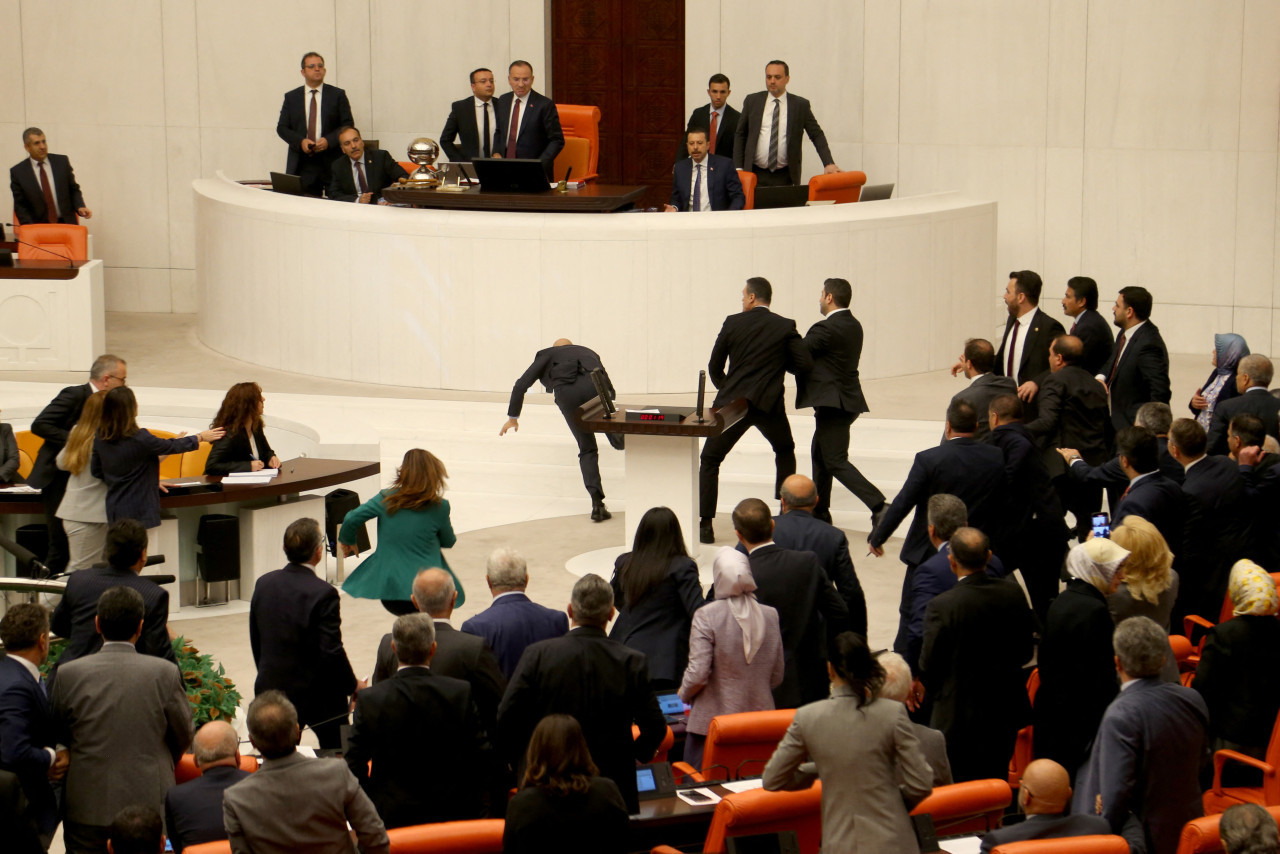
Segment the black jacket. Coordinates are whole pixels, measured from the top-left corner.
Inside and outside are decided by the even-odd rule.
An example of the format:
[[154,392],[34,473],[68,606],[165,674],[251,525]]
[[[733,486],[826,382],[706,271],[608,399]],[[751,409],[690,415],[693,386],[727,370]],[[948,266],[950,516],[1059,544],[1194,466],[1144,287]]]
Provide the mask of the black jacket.
[[[717,124],[715,153],[733,160],[736,130],[741,114],[734,108],[726,103],[724,107],[722,120]],[[696,128],[710,131],[710,103],[697,107],[691,114],[686,127],[686,134],[682,136],[678,145],[676,161],[688,158],[687,141],[687,132]]]
[[862,325],[849,310],[844,309],[832,313],[809,328],[803,342],[813,360],[811,371],[797,376],[797,407],[828,407],[856,414],[869,412],[860,383],[859,364],[864,339]]
[[1280,439],[1280,401],[1266,390],[1260,388],[1256,390],[1250,389],[1242,394],[1225,401],[1220,400],[1214,409],[1208,433],[1208,454],[1223,455],[1229,454],[1228,437],[1230,421],[1236,416],[1242,414],[1251,414],[1261,419],[1267,434]]
[[60,478],[65,479],[70,475],[56,468],[56,456],[66,444],[71,430],[79,419],[84,404],[94,391],[88,383],[65,387],[39,414],[32,423],[30,431],[44,440],[33,463],[33,468],[27,479],[27,484],[35,488],[42,488]]
[[705,601],[695,561],[687,557],[672,558],[666,577],[637,602],[627,601],[620,578],[620,570],[631,553],[625,553],[616,559],[611,583],[618,615],[608,636],[646,655],[649,678],[677,684],[681,682],[688,659],[689,639],[693,614]]
[[[28,156],[10,169],[11,188],[17,225],[48,222],[48,212],[41,184]],[[67,155],[49,153],[45,165],[52,180],[55,199],[60,212],[58,223],[74,224],[78,222],[77,210],[86,206]]]
[[1045,458],[1052,474],[1062,473],[1062,461],[1055,448],[1075,448],[1089,465],[1096,466],[1106,461],[1112,441],[1112,427],[1106,390],[1086,368],[1069,365],[1056,372],[1046,374],[1038,381],[1039,387],[1036,397],[1037,410],[1035,418],[1026,422],[1027,428],[1045,451]]
[[[560,347],[552,346],[539,351],[530,365],[514,385],[508,408],[508,418],[518,418],[522,410],[524,394],[536,381],[541,381],[545,388],[559,399],[561,390],[581,382],[590,383],[589,372],[603,367],[599,356],[589,348],[579,345],[565,345]],[[614,389],[605,372],[605,383],[612,398]]]
[[[1028,381],[1034,381],[1049,370],[1048,353],[1049,345],[1055,337],[1065,333],[1061,323],[1038,308],[1030,321],[1021,323],[1018,330],[1019,339],[1024,342],[1019,363],[1016,367],[1012,377],[1019,386]],[[1009,340],[1009,333],[1014,323],[1014,318],[1010,317],[1006,320],[1005,332],[996,355],[995,373],[1002,376],[1009,375],[1007,368],[1006,346]]]
[[[517,158],[541,159],[548,179],[552,177],[555,158],[564,147],[564,137],[557,108],[551,99],[535,91],[531,91],[527,97],[525,113],[519,120],[515,154]],[[497,127],[494,145],[495,153],[505,154],[514,97],[514,93],[509,92],[496,99]]]
[[782,404],[784,373],[789,372],[799,375],[812,369],[812,360],[792,320],[773,313],[768,307],[758,306],[749,311],[732,314],[725,319],[710,356],[708,374],[718,391],[713,404],[717,408],[725,406],[740,398],[745,398],[759,410],[771,411]]
[[[623,854],[633,847],[628,845],[630,832],[628,813],[617,786],[607,777],[592,777],[587,793],[560,796],[539,787],[524,788],[510,799],[503,832],[502,851],[506,854],[546,854],[551,847],[549,840],[558,840],[555,847],[562,851],[576,850],[596,854]],[[574,845],[565,840],[565,828],[572,828],[572,835],[581,843]]]
[[[450,112],[440,136],[440,144],[451,163],[467,162],[484,156],[482,148],[481,129],[477,125],[474,95],[451,103]],[[489,116],[491,133],[497,126],[497,99],[491,98],[489,102]],[[494,137],[493,146],[498,146],[499,138]],[[505,146],[505,137],[501,140]]]
[[962,401],[972,405],[977,416],[977,428],[973,434],[973,439],[981,441],[989,434],[989,409],[991,401],[999,395],[1016,393],[1017,385],[1012,379],[995,373],[986,373],[972,379],[968,385],[952,396],[951,403]]
[[1237,463],[1226,456],[1205,456],[1186,470],[1182,488],[1186,509],[1180,546],[1169,545],[1177,555],[1180,586],[1175,612],[1176,617],[1195,613],[1214,621],[1226,594],[1229,571],[1236,560],[1249,554],[1252,540],[1253,508],[1247,500],[1245,483]]
[[232,766],[217,766],[205,770],[201,776],[169,789],[165,797],[165,829],[175,852],[181,852],[185,847],[228,838],[223,819],[223,794],[226,789],[251,775],[248,772]]
[[[808,135],[824,167],[834,162],[824,133],[813,114],[808,100],[788,92],[786,96],[787,119],[784,138],[780,130],[780,144],[785,145],[788,172],[793,185],[801,184],[802,168],[802,134]],[[733,156],[736,168],[748,171],[752,170],[765,109],[771,97],[766,90],[746,96],[736,129]]]
[[130,436],[109,440],[95,438],[90,466],[93,475],[107,485],[106,510],[109,523],[124,518],[136,519],[148,528],[160,527],[159,461],[161,456],[196,450],[200,441],[197,434],[174,438],[159,438],[143,427]]
[[[385,150],[372,150],[366,148],[362,157],[367,187],[372,194],[371,200],[376,203],[382,196],[382,191],[408,175],[396,160]],[[326,193],[329,198],[347,202],[356,202],[360,194],[352,170],[351,159],[345,155],[332,161]]]
[[118,586],[132,587],[142,595],[145,607],[142,634],[136,646],[138,652],[162,658],[177,663],[168,634],[167,621],[169,606],[169,593],[154,582],[129,570],[117,570],[105,565],[98,565],[69,574],[65,591],[52,616],[51,629],[53,634],[69,640],[58,662],[58,666],[96,652],[102,647],[103,641],[95,626],[98,598],[108,589]]
[[1095,376],[1110,358],[1114,344],[1114,335],[1111,324],[1096,310],[1087,309],[1075,318],[1069,333],[1081,339],[1083,346],[1083,353],[1080,363],[1080,367]]
[[[1117,432],[1134,423],[1137,411],[1145,402],[1169,403],[1171,395],[1168,352],[1158,329],[1149,319],[1132,334],[1126,336],[1118,366],[1109,386],[1113,426]],[[1117,354],[1114,345],[1112,355],[1098,372],[1105,378],[1111,378],[1112,365]]]
[[[1112,523],[1113,527],[1121,524],[1126,517],[1132,515],[1140,516],[1153,524],[1160,532],[1172,549],[1183,540],[1183,526],[1186,514],[1186,503],[1179,485],[1156,470],[1129,485],[1126,494],[1120,500],[1113,514]],[[1187,583],[1184,575],[1182,583],[1184,590]]]
[[997,427],[988,435],[987,442],[1000,449],[1004,456],[1007,486],[1004,494],[1005,502],[1000,517],[1002,521],[998,534],[1006,540],[1024,538],[1030,531],[1033,520],[1038,523],[1033,534],[1038,538],[1048,529],[1065,539],[1067,532],[1063,518],[1063,510],[1057,495],[1051,485],[1049,471],[1025,424],[1015,422]]
[[1280,707],[1280,620],[1273,616],[1238,616],[1218,625],[1208,634],[1192,687],[1200,692],[1209,708],[1211,736],[1244,746],[1266,749]]
[[[235,472],[251,472],[252,453],[247,433],[242,430],[233,433],[229,432],[213,443],[205,465],[204,474],[211,476],[223,476]],[[268,442],[264,430],[255,430],[254,439],[258,452],[258,460],[267,463],[275,454]]]
[[327,140],[327,147],[324,151],[312,154],[303,154],[301,146],[302,140],[307,138],[309,105],[304,102],[305,84],[285,93],[277,125],[277,135],[289,145],[286,170],[289,174],[298,175],[303,162],[322,164],[323,174],[327,176],[329,164],[342,155],[338,140],[338,132],[341,128],[354,125],[350,104],[344,90],[326,83],[321,90],[317,132]]
[[794,551],[813,552],[829,578],[835,585],[848,610],[851,630],[866,637],[867,629],[867,609],[865,595],[851,558],[847,537],[841,529],[814,517],[812,513],[801,510],[792,510],[774,518],[773,540],[781,548]]

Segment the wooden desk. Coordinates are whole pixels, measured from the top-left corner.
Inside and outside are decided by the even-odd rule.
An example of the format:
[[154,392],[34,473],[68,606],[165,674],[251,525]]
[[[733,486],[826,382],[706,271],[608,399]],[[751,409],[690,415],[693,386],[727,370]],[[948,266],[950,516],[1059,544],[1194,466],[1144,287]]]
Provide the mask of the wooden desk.
[[[693,851],[701,851],[717,804],[692,805],[673,795],[669,797],[639,802],[639,814],[630,816],[630,850],[647,852],[656,846],[665,844]],[[719,785],[708,784],[697,788],[708,788],[722,798],[733,793]]]
[[77,277],[80,268],[91,262],[84,260],[68,262],[51,258],[47,260],[19,260],[15,259],[12,266],[0,266],[0,280],[5,279],[71,280]]
[[605,185],[590,183],[580,188],[568,190],[564,193],[549,191],[545,193],[518,193],[485,191],[477,187],[471,187],[461,192],[392,186],[382,192],[388,202],[416,207],[449,210],[578,213],[607,213],[630,209],[643,195],[648,188],[644,186]]

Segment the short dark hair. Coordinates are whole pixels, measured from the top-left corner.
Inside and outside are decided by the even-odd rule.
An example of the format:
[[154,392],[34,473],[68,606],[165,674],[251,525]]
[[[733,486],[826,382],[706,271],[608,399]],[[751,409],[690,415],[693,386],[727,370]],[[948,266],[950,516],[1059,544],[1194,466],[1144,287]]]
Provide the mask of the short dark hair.
[[716,73],[711,76],[708,81],[708,88],[717,83],[722,83],[727,86],[731,87],[730,79],[724,73]]
[[769,66],[774,65],[781,65],[784,69],[784,76],[789,76],[789,65],[784,61],[777,58],[766,63],[766,71]]
[[319,523],[313,518],[303,518],[294,521],[287,527],[283,540],[284,551],[288,560],[292,563],[300,564],[309,561],[323,541],[323,537]]
[[477,68],[472,71],[469,76],[469,83],[474,85],[476,81],[475,78],[476,74],[482,72],[488,72],[491,74],[493,73],[491,69],[482,67],[481,68]]
[[885,681],[886,675],[885,670],[872,654],[867,645],[865,637],[852,631],[846,631],[836,636],[830,659],[831,667],[853,690],[854,697],[859,708],[876,698]]
[[824,293],[831,295],[837,308],[848,308],[851,303],[852,289],[850,284],[846,279],[840,278],[829,278],[824,281],[823,287]]
[[1133,309],[1135,317],[1142,321],[1149,319],[1153,305],[1153,298],[1148,290],[1140,286],[1130,286],[1120,289],[1119,294],[1123,300],[1126,307]]
[[532,76],[533,72],[533,67],[530,62],[523,60],[515,60],[510,63],[508,70],[510,75],[511,70],[518,65],[522,65],[528,67]]
[[130,641],[138,631],[145,614],[145,605],[141,594],[131,587],[115,586],[104,591],[98,599],[96,614],[100,633],[105,641]]
[[1144,427],[1132,426],[1120,430],[1116,436],[1117,453],[1128,460],[1129,466],[1141,474],[1157,471],[1159,449],[1156,434]]
[[324,63],[324,57],[316,52],[312,51],[304,54],[300,63],[300,67],[305,68],[307,63],[307,59],[314,56],[320,59],[322,64]]
[[137,804],[133,804],[122,809],[115,815],[108,829],[108,839],[114,854],[158,854],[163,848],[163,828],[161,816],[154,807]]
[[1016,394],[1000,394],[991,399],[988,409],[997,415],[1002,422],[1008,420],[1021,420],[1023,416],[1023,404]]
[[763,543],[769,540],[772,533],[773,520],[768,507],[763,500],[753,498],[747,498],[738,503],[732,514],[732,518],[734,529],[741,534],[744,539],[753,544]]
[[1031,305],[1037,306],[1043,286],[1041,277],[1033,271],[1027,270],[1014,271],[1009,274],[1010,279],[1015,282],[1015,291],[1024,294]]
[[698,133],[703,135],[705,140],[710,138],[708,129],[699,125],[698,126],[688,127],[685,133],[685,141],[687,142],[690,134]]
[[1173,422],[1169,432],[1169,442],[1177,447],[1181,454],[1190,458],[1198,458],[1204,455],[1207,447],[1207,434],[1203,427],[1195,420],[1188,418],[1180,418]]
[[1083,356],[1083,342],[1079,337],[1065,333],[1055,336],[1052,340],[1051,345],[1053,352],[1062,358],[1066,365],[1075,365]]
[[108,529],[105,550],[105,556],[108,563],[113,569],[120,570],[130,569],[138,563],[147,548],[148,542],[147,530],[138,520],[130,518],[121,518],[112,523]]
[[747,279],[745,289],[747,293],[756,297],[757,301],[765,305],[770,305],[772,296],[772,287],[768,280],[762,277],[752,277]]
[[1096,310],[1098,305],[1098,287],[1096,282],[1093,278],[1085,276],[1076,276],[1070,278],[1067,283],[1067,287],[1071,289],[1076,299],[1084,299],[1086,310]]
[[25,129],[22,133],[22,139],[24,146],[27,145],[30,139],[35,136],[45,136],[44,131],[37,127],[32,126]]
[[1262,447],[1266,437],[1265,426],[1259,417],[1251,414],[1243,413],[1232,418],[1229,424],[1229,434],[1237,437],[1240,441],[1242,447],[1256,446]]
[[0,640],[7,651],[18,652],[35,647],[42,635],[49,631],[49,612],[43,605],[32,603],[21,603],[10,607],[0,621]]
[[337,129],[335,133],[335,138],[340,138],[342,134],[349,130],[355,130],[358,136],[362,137],[362,135],[358,128],[353,125],[346,125]]
[[977,338],[971,338],[965,342],[963,354],[965,359],[973,365],[974,369],[982,373],[988,373],[993,370],[995,363],[995,350],[991,342],[985,339]]
[[576,581],[572,589],[570,603],[573,613],[574,621],[580,624],[596,626],[602,628],[609,622],[614,608],[614,598],[612,586],[600,576],[593,573],[588,573]]
[[988,536],[978,529],[971,527],[961,527],[954,532],[949,541],[950,554],[954,557],[957,564],[966,570],[975,571],[984,569],[987,564],[990,547]]
[[955,433],[972,433],[976,431],[978,423],[978,418],[975,408],[965,400],[953,400],[948,407],[946,413],[946,420]]
[[293,753],[299,738],[297,709],[284,693],[278,690],[268,690],[256,696],[249,706],[247,714],[247,728],[252,742],[265,759],[283,758]]

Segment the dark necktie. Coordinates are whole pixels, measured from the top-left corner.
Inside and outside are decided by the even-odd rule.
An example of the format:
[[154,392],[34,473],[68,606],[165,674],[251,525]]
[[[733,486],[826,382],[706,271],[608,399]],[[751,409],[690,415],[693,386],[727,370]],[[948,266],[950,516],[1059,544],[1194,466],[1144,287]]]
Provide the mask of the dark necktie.
[[1015,318],[1008,344],[1007,353],[1007,359],[1006,376],[1012,378],[1016,378],[1014,366],[1014,352],[1016,345],[1018,332],[1020,325],[1020,321]]
[[47,221],[54,224],[58,223],[58,213],[54,197],[45,168],[44,161],[39,161],[39,176],[43,194],[47,209]]
[[358,160],[355,163],[358,176],[359,192],[362,195],[369,192],[368,186],[362,162]]
[[520,109],[520,98],[515,98],[510,121],[510,125],[506,147],[505,157],[513,159],[516,155],[516,143],[518,132]]
[[702,164],[695,164],[694,167],[696,176],[693,190],[690,210],[696,212],[701,211],[701,180]]
[[317,112],[318,108],[316,98],[318,91],[317,89],[311,89],[311,98],[308,116],[308,138],[313,142],[317,141],[317,123],[318,119]]
[[489,109],[489,102],[483,104],[484,113],[483,120],[483,156],[487,158],[492,154]]
[[767,168],[772,171],[778,169],[779,137],[780,107],[780,103],[779,99],[775,98],[773,107],[768,156],[767,164]]
[[718,118],[718,114],[714,109],[711,113],[709,148],[709,153],[715,154],[716,150],[717,122]]
[[1115,354],[1113,360],[1113,365],[1108,377],[1107,383],[1109,388],[1114,379],[1126,340],[1126,332],[1122,331],[1118,337],[1115,344]]
[[1070,330],[1069,334],[1074,335],[1078,324],[1078,320],[1074,321],[1073,320],[1073,324]]

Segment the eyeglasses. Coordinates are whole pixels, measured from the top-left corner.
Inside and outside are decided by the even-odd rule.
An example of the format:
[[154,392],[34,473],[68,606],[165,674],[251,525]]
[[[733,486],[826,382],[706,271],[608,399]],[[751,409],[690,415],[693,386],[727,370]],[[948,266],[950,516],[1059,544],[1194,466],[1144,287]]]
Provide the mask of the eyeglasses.
[[325,66],[322,64],[311,63],[303,67],[309,70],[319,69],[323,69]]
[[109,374],[107,376],[108,378],[117,380],[121,385],[127,384],[127,377],[118,376]]

